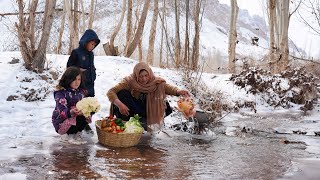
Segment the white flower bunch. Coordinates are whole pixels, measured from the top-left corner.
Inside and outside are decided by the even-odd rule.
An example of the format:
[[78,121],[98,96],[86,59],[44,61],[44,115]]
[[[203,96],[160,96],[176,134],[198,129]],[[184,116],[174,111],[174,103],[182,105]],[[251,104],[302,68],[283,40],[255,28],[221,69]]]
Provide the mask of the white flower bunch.
[[86,118],[87,118],[92,114],[90,113],[95,113],[100,110],[100,105],[96,98],[92,97],[86,97],[79,101],[76,105],[77,109],[81,111]]

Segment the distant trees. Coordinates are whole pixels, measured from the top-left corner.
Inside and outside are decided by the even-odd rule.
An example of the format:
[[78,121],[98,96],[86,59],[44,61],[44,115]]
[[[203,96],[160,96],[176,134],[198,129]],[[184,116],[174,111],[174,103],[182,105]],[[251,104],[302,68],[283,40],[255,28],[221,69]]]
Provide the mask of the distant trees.
[[[38,4],[38,0],[31,1],[31,3],[27,6],[23,0],[17,0],[19,12],[18,19],[19,19],[18,23],[15,23],[17,30],[21,53],[23,58],[25,67],[29,70],[33,70],[37,72],[42,72],[44,68],[46,57],[47,41],[48,42],[52,25],[53,19],[54,9],[55,11],[56,0],[45,1],[45,7],[43,15],[42,31],[40,39],[37,43],[36,38],[37,35],[35,31],[36,24],[35,19],[35,14]],[[28,7],[30,13],[25,14],[25,7]]]

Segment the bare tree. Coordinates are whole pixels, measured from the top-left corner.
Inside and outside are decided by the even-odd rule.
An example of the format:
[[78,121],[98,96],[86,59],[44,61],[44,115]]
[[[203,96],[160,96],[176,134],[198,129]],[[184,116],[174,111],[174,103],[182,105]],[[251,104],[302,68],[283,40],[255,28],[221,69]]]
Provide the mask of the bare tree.
[[55,8],[56,0],[47,0],[45,6],[45,11],[43,21],[43,30],[37,48],[34,39],[35,35],[34,30],[35,26],[34,15],[38,2],[37,0],[33,1],[32,2],[29,9],[29,17],[27,21],[24,15],[24,9],[25,5],[22,0],[17,0],[19,11],[18,18],[20,22],[15,24],[18,32],[18,36],[20,45],[20,49],[22,56],[24,60],[26,69],[41,72],[43,71],[46,58],[46,53],[47,43],[49,38],[53,20],[53,15]]
[[180,5],[178,4],[180,4],[178,0],[173,1],[175,2],[174,9],[175,7],[175,50],[174,48],[175,52],[175,67],[179,67],[180,65],[180,51],[181,47],[180,42],[180,30],[179,25],[180,27],[180,21],[179,23],[180,19],[180,7],[179,9]]
[[88,24],[88,28],[91,29],[92,29],[92,27],[94,19],[94,14],[95,4],[95,0],[91,0],[90,9],[89,17]]
[[[303,23],[309,27],[314,33],[320,36],[320,1],[318,0],[305,0],[302,2],[305,7],[305,11],[303,16],[300,12],[299,10],[298,12],[299,16]],[[306,13],[308,18],[309,17],[310,19],[306,19]],[[311,19],[311,21],[309,20]]]
[[275,45],[275,29],[276,13],[276,9],[275,11],[276,5],[276,0],[269,0],[268,3],[268,11],[269,29],[269,60],[268,65],[269,63],[269,68],[272,72],[274,71],[273,66],[274,68],[274,62],[273,62],[275,59],[275,53],[277,48]]
[[68,22],[70,35],[69,40],[70,38],[69,47],[68,54],[70,54],[73,49],[77,46],[78,40],[77,38],[76,40],[76,35],[75,35],[78,31],[77,32],[74,28],[74,19],[72,11],[72,0],[65,0],[65,2],[64,4],[66,7],[67,14],[68,18]]
[[186,15],[185,30],[185,35],[184,52],[184,63],[188,68],[189,66],[189,24],[188,26],[189,22],[189,4],[190,4],[189,0],[186,0],[186,12],[185,10]]
[[59,54],[60,54],[61,51],[62,37],[64,30],[65,23],[66,9],[65,1],[63,1],[63,9],[61,21],[59,33],[59,36],[57,46],[56,53]]
[[174,60],[174,56],[172,52],[172,50],[170,44],[170,40],[167,26],[166,15],[166,1],[164,0],[162,9],[163,7],[162,16],[160,13],[159,16],[161,21],[161,25],[163,32],[163,36],[165,36],[166,53],[166,65],[163,64],[165,63],[162,63],[162,67],[169,67],[169,59],[170,57],[173,61]]
[[[161,27],[161,36],[160,45],[159,60],[159,65],[160,67],[164,67],[163,62],[163,49],[164,33],[164,25],[165,24],[161,23],[162,27],[161,25],[162,29]],[[166,12],[166,4],[165,6],[166,1],[164,0],[163,1],[163,5],[161,13],[162,13],[162,17],[164,17]],[[159,12],[159,16],[161,19],[161,16]]]
[[121,16],[118,24],[113,32],[111,36],[110,41],[103,45],[104,49],[106,54],[112,56],[118,56],[119,54],[118,47],[115,47],[114,45],[114,41],[116,36],[120,30],[120,29],[122,25],[126,10],[126,0],[123,0],[122,3],[123,3]]
[[136,48],[138,44],[141,39],[143,32],[145,22],[149,7],[150,3],[150,0],[145,0],[143,9],[141,15],[139,19],[138,28],[135,34],[133,39],[128,46],[125,53],[125,57],[130,57]]
[[126,35],[126,39],[125,52],[131,40],[132,30],[132,20],[133,4],[132,0],[128,0],[127,17],[127,24]]
[[85,11],[83,3],[83,0],[79,0],[82,13],[81,14],[81,19],[82,21],[80,29],[80,34],[83,34],[85,31]]
[[[79,38],[79,0],[74,0],[74,6],[73,10],[74,8],[73,15],[74,19],[73,20],[73,27],[75,31],[74,39],[75,38],[78,42]],[[76,43],[75,45],[77,45]]]
[[195,33],[193,41],[192,61],[192,69],[195,70],[196,70],[198,66],[199,56],[199,50],[200,32],[200,14],[201,4],[201,0],[196,0],[196,2],[194,14],[194,23]]
[[157,23],[159,9],[158,11],[158,0],[154,0],[154,7],[152,21],[150,32],[149,39],[149,44],[147,58],[147,62],[151,65],[153,65],[154,61],[154,49],[155,39]]
[[237,22],[237,19],[239,8],[237,4],[237,0],[230,0],[231,4],[231,15],[230,20],[229,39],[229,43],[228,52],[229,56],[228,67],[230,73],[235,73],[236,69],[236,52],[237,34],[237,30],[236,26]]
[[289,64],[289,54],[288,35],[288,31],[290,18],[292,14],[296,12],[302,2],[300,1],[294,10],[290,14],[289,9],[290,0],[275,1],[277,0],[268,0],[269,21],[270,31],[269,53],[270,57],[269,62],[270,70],[275,73],[279,73],[287,68]]

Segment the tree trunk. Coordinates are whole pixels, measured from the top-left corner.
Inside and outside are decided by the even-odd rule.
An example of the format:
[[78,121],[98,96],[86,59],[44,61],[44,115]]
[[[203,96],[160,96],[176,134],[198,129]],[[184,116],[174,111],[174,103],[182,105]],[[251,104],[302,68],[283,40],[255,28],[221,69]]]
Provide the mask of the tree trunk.
[[29,11],[30,12],[29,15],[28,21],[26,27],[30,32],[29,35],[31,51],[34,52],[35,52],[35,12],[37,8],[38,2],[38,0],[35,0],[31,2],[31,5]]
[[[19,41],[21,54],[24,61],[24,66],[27,68],[25,69],[31,70],[32,68],[32,60],[33,54],[30,48],[29,46],[28,48],[27,38],[25,35],[27,34],[25,26],[24,11],[24,5],[23,0],[19,0],[17,1],[18,5],[19,13],[18,17],[19,23],[15,23],[16,28],[18,33],[18,37]],[[30,25],[31,27],[31,24]]]
[[74,49],[78,42],[78,39],[75,39],[75,32],[73,24],[73,20],[72,9],[72,0],[68,1],[70,0],[65,0],[66,9],[68,17],[68,21],[70,37],[69,40],[70,38],[69,47],[68,54],[70,54],[73,49]]
[[[162,24],[161,33],[160,49],[159,58],[159,67],[162,68],[164,67],[163,58],[163,46],[164,36],[164,32],[163,23],[160,24]],[[165,5],[166,1],[164,0],[163,1],[162,14],[163,18],[165,16],[166,8],[166,3]],[[161,15],[159,12],[159,16],[161,19]]]
[[133,3],[132,0],[128,0],[128,6],[127,10],[128,8],[127,17],[127,23],[126,38],[125,51],[126,51],[129,44],[131,40],[132,30],[132,11],[133,13],[132,4]]
[[94,18],[94,14],[95,0],[91,0],[90,9],[89,17],[88,24],[88,28],[91,29],[92,29]]
[[36,53],[34,57],[33,64],[34,69],[38,71],[38,72],[42,72],[43,71],[46,58],[46,53],[47,43],[49,39],[50,35],[50,33],[53,21],[53,16],[56,3],[56,0],[49,0],[45,10],[47,16],[44,19],[46,20],[44,24],[43,31],[40,40],[39,45],[37,49]]
[[180,18],[179,7],[179,1],[177,0],[175,0],[175,7],[174,5],[175,9],[175,66],[177,69],[180,65],[180,48],[181,50],[180,41],[180,35],[179,31],[180,33],[179,22]]
[[188,32],[189,26],[188,27],[189,21],[189,2],[190,4],[189,0],[186,0],[186,16],[185,31],[185,35],[184,52],[184,65],[189,68],[189,30]]
[[281,57],[280,68],[279,72],[286,70],[286,69],[289,64],[289,54],[288,41],[288,37],[289,19],[289,5],[290,1],[288,0],[281,0],[283,1],[279,1],[281,5],[281,9],[282,15],[281,17],[282,21],[281,27],[282,26],[281,36],[280,43],[280,52],[282,56]]
[[[120,29],[122,25],[126,10],[126,0],[123,0],[122,3],[123,3],[121,16],[118,24],[112,34],[110,39],[108,47],[107,45],[104,45],[105,49],[109,49],[105,51],[106,54],[112,56],[117,56],[119,55],[117,51],[116,52],[116,47],[114,45],[114,41],[116,36],[120,30]],[[108,54],[109,53],[111,54]]]
[[201,0],[197,0],[196,3],[194,18],[195,29],[195,33],[193,43],[192,61],[192,69],[195,70],[196,70],[198,66],[199,54],[199,50],[200,32],[200,25],[199,20],[201,4],[200,3]]
[[80,34],[83,34],[85,31],[85,11],[83,3],[83,0],[78,1],[80,2],[81,11],[82,13],[81,14],[81,18],[82,22],[80,28]]
[[165,0],[164,1],[163,6],[164,4],[163,11],[163,15],[159,14],[159,15],[161,22],[162,29],[164,32],[166,48],[167,49],[166,52],[166,65],[162,64],[165,66],[163,67],[169,67],[169,56],[174,62],[174,56],[172,52],[172,50],[170,46],[170,40],[168,34],[167,27],[166,14],[165,16],[166,12],[166,7]]
[[63,1],[63,11],[61,23],[60,27],[59,36],[58,40],[57,49],[56,53],[59,54],[61,53],[61,49],[62,37],[64,30],[65,20],[66,12],[66,8],[65,1]]
[[269,59],[268,66],[269,64],[269,69],[271,72],[275,72],[274,71],[275,53],[277,48],[276,49],[275,42],[275,26],[276,10],[275,11],[276,4],[276,0],[269,0],[268,3],[268,11],[269,17],[268,15],[269,27]]
[[154,49],[155,39],[157,24],[158,12],[158,0],[154,0],[154,9],[153,14],[151,27],[150,31],[149,40],[149,45],[148,49],[147,60],[148,64],[153,65],[154,61]]
[[142,46],[142,41],[141,38],[138,44],[138,53],[139,51],[138,56],[139,62],[142,62],[143,61],[143,57]]
[[236,27],[237,21],[238,12],[239,8],[237,4],[237,0],[230,0],[231,2],[231,14],[230,21],[229,40],[229,49],[228,47],[229,60],[228,65],[229,73],[235,73],[236,69],[235,67],[236,61],[236,56],[235,58],[236,53],[236,49],[237,33]]
[[139,17],[139,21],[138,28],[132,41],[129,45],[125,54],[125,57],[130,57],[136,48],[142,36],[143,31],[145,22],[149,7],[150,3],[150,0],[145,0],[145,1],[142,13],[140,19]]
[[79,40],[79,0],[74,0],[74,10],[73,12],[74,16],[73,14],[74,19],[73,26],[75,32],[74,36],[75,40],[79,41],[77,40]]

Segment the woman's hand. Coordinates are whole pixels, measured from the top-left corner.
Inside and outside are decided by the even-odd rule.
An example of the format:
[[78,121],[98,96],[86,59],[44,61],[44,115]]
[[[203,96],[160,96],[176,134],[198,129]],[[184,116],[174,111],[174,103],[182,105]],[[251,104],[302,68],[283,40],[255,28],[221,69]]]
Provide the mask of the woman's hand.
[[186,97],[190,97],[190,95],[188,91],[186,90],[179,90],[177,91],[177,95],[181,96],[179,95]]
[[118,107],[121,114],[127,116],[129,115],[129,108],[123,103],[118,99],[117,99],[112,103],[114,104]]

